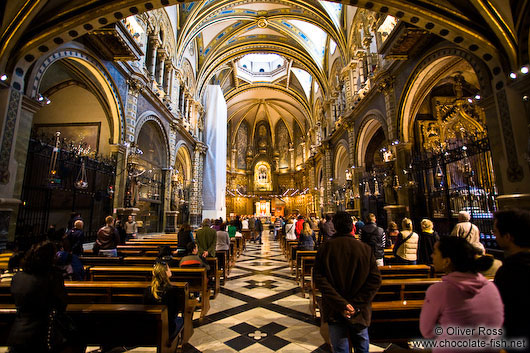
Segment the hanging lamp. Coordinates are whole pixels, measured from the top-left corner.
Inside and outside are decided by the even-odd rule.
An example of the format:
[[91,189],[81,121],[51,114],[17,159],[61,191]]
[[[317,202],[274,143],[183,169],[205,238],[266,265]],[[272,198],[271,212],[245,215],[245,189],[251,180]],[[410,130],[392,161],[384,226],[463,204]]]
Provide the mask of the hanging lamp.
[[88,189],[87,172],[86,174],[85,160],[86,159],[82,158],[81,163],[81,167],[79,171],[75,182],[74,183],[74,187],[77,189]]

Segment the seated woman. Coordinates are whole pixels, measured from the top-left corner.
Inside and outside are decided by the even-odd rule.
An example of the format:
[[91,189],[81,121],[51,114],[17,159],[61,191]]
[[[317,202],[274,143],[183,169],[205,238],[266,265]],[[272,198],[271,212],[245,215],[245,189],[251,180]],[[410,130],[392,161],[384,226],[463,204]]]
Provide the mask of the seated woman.
[[172,273],[167,263],[160,261],[154,264],[152,272],[152,278],[151,285],[147,287],[144,296],[144,303],[150,305],[157,305],[161,304],[167,306],[168,314],[168,326],[170,339],[177,335],[183,326],[184,323],[183,318],[178,316],[179,312],[179,304],[186,299],[181,297],[182,292],[175,287],[171,285],[170,280]]
[[[479,327],[486,327],[497,331],[502,328],[504,317],[503,304],[499,293],[494,283],[487,280],[482,274],[478,273],[473,246],[464,239],[456,237],[443,237],[435,245],[432,257],[435,269],[447,273],[440,282],[432,285],[428,288],[420,316],[420,328],[422,335],[426,338],[435,338],[439,340],[459,340],[466,339],[471,336],[489,342],[497,337],[494,332],[484,333],[479,332]],[[457,327],[474,329],[474,332],[463,337],[446,331]],[[461,347],[456,349],[434,350],[432,352],[463,352]],[[442,328],[435,329],[438,325]]]
[[311,228],[309,222],[305,222],[304,221],[302,230],[300,234],[298,249],[304,251],[313,251],[316,243],[316,238],[315,233]]

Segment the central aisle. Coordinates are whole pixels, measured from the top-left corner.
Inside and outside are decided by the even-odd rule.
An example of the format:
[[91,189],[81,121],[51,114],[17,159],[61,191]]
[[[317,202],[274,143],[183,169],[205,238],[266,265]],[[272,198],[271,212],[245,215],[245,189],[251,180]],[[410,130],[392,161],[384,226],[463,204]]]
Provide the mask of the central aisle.
[[211,301],[211,308],[203,323],[194,322],[194,333],[189,342],[184,348],[184,352],[261,352],[330,352],[319,332],[317,321],[311,317],[309,310],[309,300],[301,296],[300,290],[280,249],[278,242],[269,240],[268,231],[263,231],[263,246],[247,242],[247,249],[237,260],[224,287],[216,299]]

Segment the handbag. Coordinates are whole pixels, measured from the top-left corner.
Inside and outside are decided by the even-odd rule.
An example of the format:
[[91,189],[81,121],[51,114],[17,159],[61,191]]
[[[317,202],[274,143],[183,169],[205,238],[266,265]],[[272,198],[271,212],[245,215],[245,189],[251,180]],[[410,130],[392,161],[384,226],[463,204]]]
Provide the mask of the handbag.
[[59,352],[72,342],[76,335],[77,330],[74,322],[66,313],[57,311],[56,309],[52,309],[49,315],[48,328],[46,339],[46,347],[48,352]]

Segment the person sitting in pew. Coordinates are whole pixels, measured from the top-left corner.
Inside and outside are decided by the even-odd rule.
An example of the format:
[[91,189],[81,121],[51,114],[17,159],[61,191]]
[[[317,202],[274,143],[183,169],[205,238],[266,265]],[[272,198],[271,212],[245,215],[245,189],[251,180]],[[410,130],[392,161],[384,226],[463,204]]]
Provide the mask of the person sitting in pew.
[[182,258],[179,263],[179,267],[202,267],[207,269],[205,270],[210,270],[210,266],[208,264],[202,256],[198,256],[198,245],[194,242],[190,242],[187,246],[187,255]]
[[299,242],[298,245],[298,249],[302,251],[310,251],[314,250],[316,242],[316,238],[315,233],[311,228],[309,222],[305,222],[303,225],[303,228],[300,234]]
[[167,262],[160,261],[155,263],[152,272],[152,278],[151,285],[146,288],[144,295],[144,303],[148,305],[166,305],[168,310],[168,326],[170,339],[179,333],[184,324],[184,318],[178,316],[179,312],[178,312],[180,296],[180,292],[178,288],[171,285],[170,280],[172,274]]
[[[495,333],[489,333],[479,332],[479,327],[486,327],[497,331],[502,328],[504,317],[504,307],[498,290],[495,285],[478,272],[475,257],[475,251],[472,245],[463,238],[455,237],[443,237],[435,245],[432,257],[435,270],[447,273],[440,282],[432,285],[428,288],[420,316],[420,329],[423,337],[439,340],[461,340],[470,336],[475,336],[487,342],[498,337]],[[451,334],[456,327],[474,329],[474,333]],[[462,348],[442,350],[444,352],[463,352]],[[434,348],[433,352],[441,352]]]
[[22,260],[24,256],[24,252],[16,252],[12,254],[8,261],[7,270],[3,273],[0,276],[0,282],[4,282],[8,283],[11,282],[12,278],[15,274],[15,273],[19,271],[21,263]]
[[[51,242],[45,241],[33,245],[27,253],[24,259],[22,269],[14,275],[11,285],[11,291],[17,310],[17,315],[12,326],[8,341],[12,353],[62,351],[67,348],[71,348],[71,352],[84,352],[84,347],[80,343],[79,335],[73,326],[63,324],[72,322],[66,315],[67,296],[62,275],[55,265],[56,246]],[[59,336],[67,340],[54,350],[50,350],[50,345],[55,345]],[[50,328],[50,319],[52,315],[57,324]]]
[[160,246],[159,247],[159,252],[156,259],[157,262],[162,261],[166,262],[169,264],[173,258],[173,256],[171,256],[175,253],[172,253],[170,246],[166,245],[162,245]]

